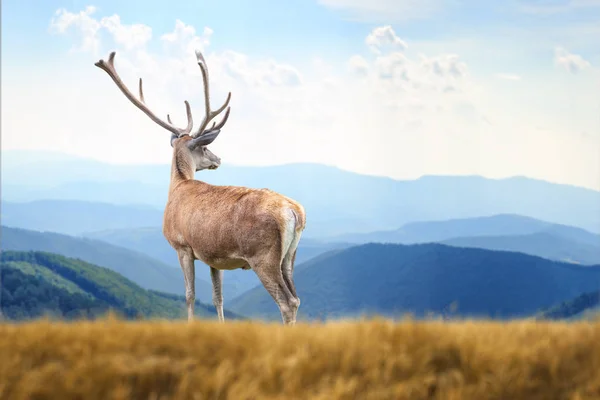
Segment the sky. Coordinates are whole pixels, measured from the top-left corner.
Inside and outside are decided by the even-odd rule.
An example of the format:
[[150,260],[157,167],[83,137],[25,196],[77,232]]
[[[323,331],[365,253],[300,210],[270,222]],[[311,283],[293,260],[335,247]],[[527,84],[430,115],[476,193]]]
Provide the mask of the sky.
[[302,162],[321,163],[364,174],[389,176],[398,179],[416,179],[424,175],[480,175],[491,178],[523,176],[600,190],[600,0],[509,0],[501,2],[466,0],[259,0],[183,1],[162,2],[133,0],[61,1],[6,0],[2,2],[1,151],[16,149],[55,151],[120,164],[170,163],[171,158],[170,133],[155,124],[123,96],[106,73],[93,64],[116,50],[115,67],[126,84],[137,94],[137,79],[143,77],[146,104],[162,118],[170,114],[175,124],[185,126],[184,99],[190,102],[196,123],[204,117],[203,84],[194,49],[203,52],[209,69],[211,104],[216,109],[231,91],[231,117],[210,149],[229,165],[272,165]]

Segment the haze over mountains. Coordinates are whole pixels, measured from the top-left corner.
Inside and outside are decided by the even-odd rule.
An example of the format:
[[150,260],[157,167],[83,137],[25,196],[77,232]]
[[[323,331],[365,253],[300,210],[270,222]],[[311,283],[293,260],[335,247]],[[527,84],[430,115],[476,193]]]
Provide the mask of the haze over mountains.
[[369,241],[399,243],[416,243],[441,241],[456,237],[490,236],[507,235],[505,236],[524,235],[543,232],[556,234],[569,239],[583,240],[589,243],[599,243],[600,236],[583,230],[564,225],[556,224],[525,216],[513,214],[499,214],[497,215],[469,218],[456,218],[438,221],[422,221],[405,224],[398,229],[365,233],[352,234],[352,233],[337,236],[333,239],[351,243],[365,243]]
[[[572,186],[555,184],[523,177],[495,180],[474,176],[427,176],[411,181],[400,181],[387,178],[361,175],[322,165],[308,164],[296,164],[266,167],[246,167],[232,166],[225,163],[216,171],[201,171],[195,176],[209,183],[247,186],[256,188],[267,187],[296,199],[304,205],[310,218],[305,233],[307,238],[339,235],[351,232],[366,232],[395,229],[409,222],[462,218],[509,213],[528,216],[555,223],[561,223],[586,229],[596,233],[600,232],[600,192]],[[162,210],[166,201],[170,167],[166,165],[112,165],[65,156],[52,155],[51,159],[41,159],[37,153],[3,151],[2,201],[19,202],[41,199],[58,199],[81,200],[119,204],[147,204]]]
[[[530,315],[572,300],[600,288],[597,272],[600,259],[600,192],[525,178],[494,180],[477,177],[425,177],[412,181],[397,181],[386,178],[360,175],[321,165],[296,164],[270,167],[223,166],[216,171],[202,171],[195,176],[210,183],[270,188],[303,202],[308,215],[307,228],[298,248],[295,277],[302,302],[300,313],[305,318],[352,316],[364,311],[394,315],[401,313],[445,313],[457,302],[457,314],[514,317]],[[175,253],[162,234],[162,208],[166,201],[169,165],[130,166],[112,165],[58,154],[2,151],[1,250],[49,251],[109,268],[143,287],[182,296],[184,292],[183,278]],[[251,270],[224,271],[225,307],[244,315],[279,319],[276,305]],[[212,292],[208,269],[198,260],[196,278],[196,299],[210,304]]]
[[48,231],[72,235],[78,235],[84,232],[90,231],[152,226],[162,226],[163,212],[148,205],[117,205],[106,203],[71,200],[35,200],[30,202],[16,203],[3,201],[1,205],[2,225],[34,230]]
[[440,221],[429,221],[410,223],[394,230],[340,235],[330,239],[336,241],[355,244],[374,243],[396,243],[409,244],[438,242],[459,247],[468,247],[521,252],[554,260],[574,262],[584,264],[593,264],[600,263],[600,235],[589,232],[583,229],[559,224],[554,224],[528,217],[508,214],[503,214],[494,216]]

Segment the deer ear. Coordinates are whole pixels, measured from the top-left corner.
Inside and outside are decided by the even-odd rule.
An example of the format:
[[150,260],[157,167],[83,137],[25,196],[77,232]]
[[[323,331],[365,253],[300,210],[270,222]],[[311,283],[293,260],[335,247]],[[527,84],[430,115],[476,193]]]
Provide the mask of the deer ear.
[[172,147],[174,146],[174,142],[179,136],[173,133],[171,136],[170,143]]
[[219,134],[221,130],[214,130],[209,132],[191,140],[187,143],[188,147],[192,150],[198,147],[199,146],[204,146],[208,145],[214,141]]

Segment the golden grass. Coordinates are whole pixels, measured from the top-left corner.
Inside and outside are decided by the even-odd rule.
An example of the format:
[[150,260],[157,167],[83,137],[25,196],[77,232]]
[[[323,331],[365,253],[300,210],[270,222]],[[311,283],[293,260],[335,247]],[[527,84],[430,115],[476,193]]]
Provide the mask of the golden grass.
[[258,399],[478,399],[600,399],[600,322],[567,323],[515,322],[505,324],[489,322],[426,322],[377,320],[303,324],[291,327],[253,322],[231,322],[221,325],[215,322],[201,321],[189,325],[185,322],[125,322],[110,318],[97,322],[55,323],[44,321],[21,324],[0,324],[0,399]]

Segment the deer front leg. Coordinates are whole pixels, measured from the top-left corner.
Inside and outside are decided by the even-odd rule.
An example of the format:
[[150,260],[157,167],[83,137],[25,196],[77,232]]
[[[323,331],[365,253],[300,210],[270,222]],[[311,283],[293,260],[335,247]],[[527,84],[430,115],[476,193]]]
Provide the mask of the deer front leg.
[[213,293],[212,299],[218,315],[219,322],[224,322],[223,301],[222,287],[222,283],[223,271],[212,267],[210,267],[211,279],[212,279]]
[[195,269],[194,260],[188,251],[178,251],[179,262],[183,272],[186,291],[185,293],[188,316],[188,322],[192,322],[194,318],[195,292]]

